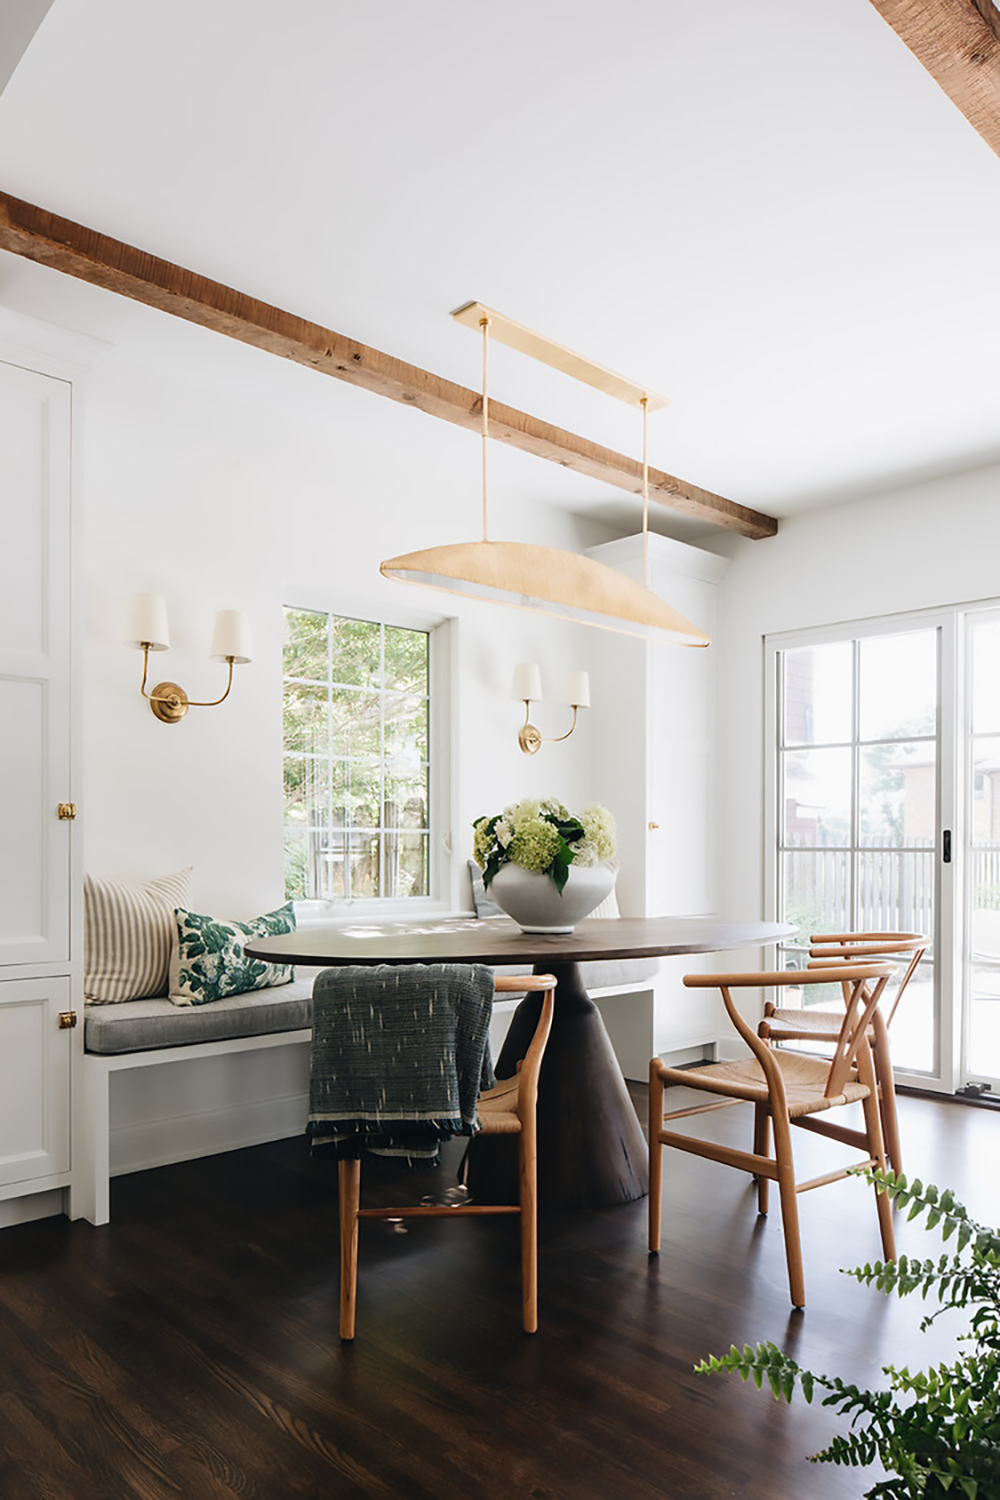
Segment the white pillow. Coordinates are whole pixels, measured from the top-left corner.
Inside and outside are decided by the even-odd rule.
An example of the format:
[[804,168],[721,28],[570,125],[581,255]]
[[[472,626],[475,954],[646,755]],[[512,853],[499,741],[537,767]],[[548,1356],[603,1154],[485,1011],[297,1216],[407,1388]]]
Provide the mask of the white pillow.
[[611,891],[597,907],[587,915],[591,918],[619,918],[620,914],[617,899],[615,887],[612,887]]
[[86,875],[84,882],[84,992],[87,1003],[108,1004],[167,994],[175,908],[188,906],[191,867],[165,877],[137,884],[96,880]]

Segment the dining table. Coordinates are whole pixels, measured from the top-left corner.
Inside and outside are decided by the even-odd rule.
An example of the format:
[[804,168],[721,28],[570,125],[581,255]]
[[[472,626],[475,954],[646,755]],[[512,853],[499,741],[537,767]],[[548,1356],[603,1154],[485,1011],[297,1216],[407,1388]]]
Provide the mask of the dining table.
[[[493,967],[530,964],[535,973],[551,973],[558,979],[554,1020],[540,1075],[538,1101],[539,1198],[542,1205],[563,1208],[605,1208],[637,1199],[648,1191],[648,1152],[644,1133],[599,1010],[584,986],[579,965],[595,961],[694,955],[768,946],[795,933],[795,927],[771,922],[734,922],[705,917],[587,918],[566,934],[528,934],[507,917],[309,925],[291,933],[257,938],[244,944],[247,955],[272,963],[324,968],[348,965],[478,963]],[[494,1069],[500,1078],[513,1076],[535,1030],[542,997],[528,994],[515,1011]],[[470,1191],[481,1199],[508,1189],[497,1181],[511,1170],[511,1163],[491,1159],[488,1148],[506,1143],[473,1139],[468,1166]]]

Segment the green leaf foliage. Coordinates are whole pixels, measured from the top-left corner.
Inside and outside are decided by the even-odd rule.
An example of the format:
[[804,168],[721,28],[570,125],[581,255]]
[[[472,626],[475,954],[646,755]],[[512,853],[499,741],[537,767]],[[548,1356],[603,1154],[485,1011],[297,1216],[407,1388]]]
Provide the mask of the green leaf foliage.
[[927,1500],[947,1496],[976,1500],[997,1500],[1000,1495],[1000,1232],[975,1223],[950,1190],[867,1169],[863,1175],[886,1192],[910,1220],[925,1216],[924,1227],[939,1230],[943,1241],[955,1240],[950,1252],[925,1261],[901,1256],[896,1263],[877,1262],[846,1272],[861,1283],[900,1297],[915,1293],[939,1305],[920,1325],[924,1328],[945,1311],[960,1310],[968,1316],[968,1330],[960,1338],[965,1347],[959,1358],[915,1373],[889,1365],[882,1368],[888,1383],[884,1390],[863,1390],[832,1377],[805,1371],[771,1343],[732,1348],[724,1357],[710,1356],[694,1368],[700,1374],[735,1373],[762,1388],[765,1379],[775,1399],[790,1401],[797,1387],[808,1402],[816,1387],[826,1392],[822,1403],[850,1421],[848,1433],[838,1435],[810,1461],[862,1468],[879,1461],[890,1477],[865,1492],[866,1500]]

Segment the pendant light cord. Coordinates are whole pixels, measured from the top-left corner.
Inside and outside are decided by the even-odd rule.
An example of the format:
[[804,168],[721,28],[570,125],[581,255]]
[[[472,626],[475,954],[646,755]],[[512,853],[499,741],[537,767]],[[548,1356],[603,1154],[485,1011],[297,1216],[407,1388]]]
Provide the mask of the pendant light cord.
[[484,542],[488,540],[487,517],[488,475],[488,348],[490,319],[484,316],[479,320],[483,333],[482,407],[482,538]]
[[642,485],[643,507],[642,538],[642,581],[644,587],[648,587],[648,510],[649,506],[648,485],[647,435],[648,417],[648,396],[643,395],[640,400],[642,411]]

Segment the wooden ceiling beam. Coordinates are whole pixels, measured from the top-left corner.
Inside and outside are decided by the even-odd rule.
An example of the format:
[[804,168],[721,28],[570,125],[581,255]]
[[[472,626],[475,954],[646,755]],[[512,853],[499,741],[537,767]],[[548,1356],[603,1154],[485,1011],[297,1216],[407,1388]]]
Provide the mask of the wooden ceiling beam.
[[[464,428],[479,431],[481,423],[480,394],[135,248],[0,192],[0,248],[336,378],[419,409]],[[633,493],[641,494],[640,462],[490,399],[491,435],[517,448]],[[776,520],[660,471],[649,470],[650,497],[667,507],[756,540],[776,534]]]
[[991,0],[870,0],[874,6],[988,144],[1000,156],[1000,13]]

